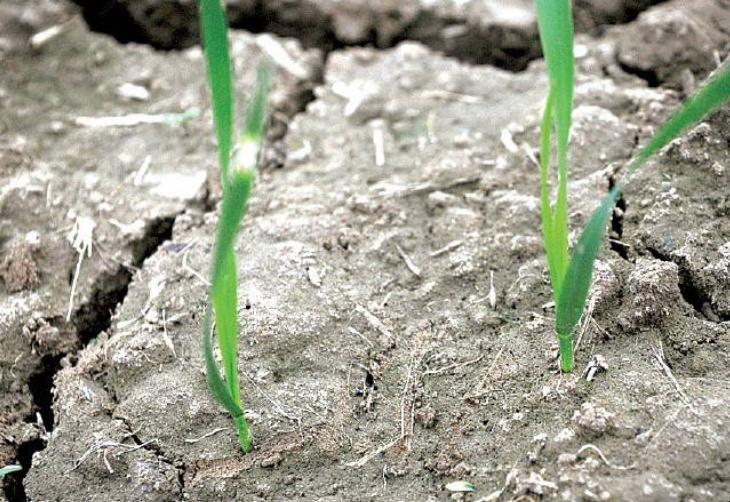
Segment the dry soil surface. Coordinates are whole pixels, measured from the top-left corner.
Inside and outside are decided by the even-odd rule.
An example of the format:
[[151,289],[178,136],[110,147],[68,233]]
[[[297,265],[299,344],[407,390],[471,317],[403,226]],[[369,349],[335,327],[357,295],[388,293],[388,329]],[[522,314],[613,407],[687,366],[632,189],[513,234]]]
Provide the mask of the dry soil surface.
[[[520,72],[483,65],[400,27],[388,41],[333,36],[338,2],[316,3],[325,16],[314,24],[333,44],[317,44],[285,23],[303,44],[271,35],[235,32],[232,37],[241,102],[251,88],[257,62],[268,58],[277,68],[266,157],[238,244],[242,389],[257,449],[242,456],[226,413],[209,397],[202,368],[200,334],[217,213],[216,155],[200,48],[165,53],[90,32],[72,6],[46,1],[37,10],[13,1],[0,8],[0,81],[0,279],[0,389],[0,465],[20,460],[25,472],[5,478],[4,492],[9,501],[146,500],[544,500],[679,501],[730,500],[730,202],[728,190],[730,107],[725,107],[674,143],[636,175],[616,209],[597,267],[587,315],[577,332],[577,371],[567,376],[557,372],[551,296],[540,236],[536,145],[547,80],[538,52],[511,58],[484,33],[469,43],[490,54],[477,59]],[[577,2],[578,25],[590,33],[576,39],[577,76],[570,191],[572,238],[635,151],[728,53],[730,14],[728,1],[674,1],[650,8],[631,21],[647,2]],[[419,2],[420,9],[449,20],[442,12],[470,2]],[[524,1],[521,34],[537,49],[534,20]],[[461,479],[477,485],[473,493],[451,493],[445,485]],[[133,17],[138,6],[159,2],[109,2]],[[56,25],[49,40],[29,36]],[[277,2],[250,2],[259,13]],[[249,29],[281,32],[270,24]],[[371,42],[379,48],[343,46]]]

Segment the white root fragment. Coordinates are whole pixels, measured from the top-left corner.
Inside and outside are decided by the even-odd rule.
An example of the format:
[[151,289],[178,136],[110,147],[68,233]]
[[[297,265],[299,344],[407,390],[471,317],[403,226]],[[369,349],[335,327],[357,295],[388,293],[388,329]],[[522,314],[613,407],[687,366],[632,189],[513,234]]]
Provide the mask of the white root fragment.
[[90,258],[92,255],[93,235],[93,231],[96,225],[95,221],[88,217],[78,216],[68,236],[68,239],[71,245],[78,254],[78,261],[72,281],[68,310],[65,322],[69,322],[73,311],[73,304],[79,276],[83,259],[85,255]]
[[371,348],[375,346],[373,342],[372,342],[364,335],[352,327],[348,327],[347,330],[350,333],[357,336],[367,343],[367,345]]
[[148,171],[151,164],[151,156],[147,155],[140,166],[138,170],[134,173],[133,184],[135,186],[140,186],[144,183],[144,178]]
[[490,270],[490,289],[488,295],[488,297],[489,303],[492,309],[495,309],[496,305],[496,291],[494,285],[494,272]]
[[304,162],[309,159],[312,152],[312,145],[310,141],[305,139],[302,143],[304,143],[302,147],[296,150],[289,152],[287,156],[287,160],[291,162]]
[[389,329],[373,314],[364,307],[359,305],[355,306],[355,311],[363,315],[370,325],[379,332],[387,338],[391,339],[393,336]]
[[309,75],[308,69],[294,59],[280,42],[272,36],[268,34],[261,34],[256,37],[256,43],[259,48],[268,55],[273,62],[293,76],[301,80],[306,80]]
[[502,129],[500,136],[500,139],[503,145],[509,152],[514,154],[519,152],[519,148],[514,141],[512,134],[508,129]]
[[308,279],[311,284],[316,287],[321,287],[322,283],[321,276],[317,270],[315,266],[308,266],[307,271]]
[[584,452],[588,450],[592,451],[598,455],[607,467],[618,470],[632,470],[637,468],[636,464],[632,464],[628,466],[621,466],[611,463],[599,448],[592,444],[585,444],[575,453],[576,457],[580,457]]
[[608,370],[608,364],[605,357],[599,354],[594,354],[585,369],[583,373],[583,377],[588,381],[592,381],[597,373]]
[[385,164],[384,140],[383,131],[381,128],[377,127],[372,130],[372,139],[374,147],[374,157],[376,166],[381,167]]
[[433,258],[433,257],[437,257],[452,251],[463,245],[463,241],[457,240],[449,243],[444,247],[430,253],[429,256]]
[[29,39],[29,44],[35,51],[41,48],[53,39],[58,36],[62,32],[65,25],[61,24],[62,25],[55,25],[36,33]]
[[197,438],[188,438],[184,439],[185,443],[192,444],[197,443],[203,440],[213,436],[221,432],[231,430],[228,428],[217,428]]
[[131,127],[146,124],[178,124],[190,119],[197,117],[200,112],[196,109],[191,109],[181,113],[170,113],[156,114],[134,113],[117,116],[102,116],[98,117],[82,116],[73,118],[73,123],[78,126],[94,128],[115,127]]
[[424,372],[423,375],[435,375],[442,374],[453,369],[464,367],[469,365],[474,364],[480,361],[484,358],[484,353],[478,357],[472,360],[469,360],[465,362],[451,364],[437,369],[431,369]]
[[456,178],[449,182],[441,184],[435,184],[431,182],[425,182],[408,185],[400,185],[384,182],[378,183],[372,186],[370,190],[374,192],[379,196],[384,197],[400,197],[425,194],[436,191],[447,191],[451,189],[465,185],[476,183],[480,180],[480,176],[466,177]]
[[92,453],[100,453],[105,466],[110,474],[114,473],[107,457],[108,451],[112,449],[122,449],[123,451],[114,454],[114,457],[117,458],[125,454],[133,452],[143,448],[153,443],[157,443],[159,441],[155,438],[138,445],[130,445],[118,442],[110,441],[106,441],[95,443],[84,452],[81,457],[75,461],[73,467],[66,472],[71,472],[79,468]]
[[350,117],[354,114],[364,101],[367,95],[366,93],[351,86],[341,81],[337,81],[333,83],[331,88],[333,93],[347,100],[342,114],[346,117]]
[[346,463],[345,462],[345,466],[359,468],[364,466],[371,460],[378,455],[383,453],[398,443],[402,438],[398,437],[393,440],[378,448],[368,453],[358,460]]
[[124,99],[134,101],[148,101],[150,97],[150,92],[143,86],[129,82],[120,85],[117,89],[117,94]]
[[690,403],[686,395],[681,388],[679,383],[668,366],[665,361],[664,352],[661,346],[658,349],[652,346],[652,350],[655,358],[664,372],[667,377],[675,387],[677,393],[685,404]]
[[420,279],[422,277],[420,268],[416,266],[412,259],[407,255],[399,245],[396,245],[396,249],[398,253],[403,260],[406,266],[411,273]]

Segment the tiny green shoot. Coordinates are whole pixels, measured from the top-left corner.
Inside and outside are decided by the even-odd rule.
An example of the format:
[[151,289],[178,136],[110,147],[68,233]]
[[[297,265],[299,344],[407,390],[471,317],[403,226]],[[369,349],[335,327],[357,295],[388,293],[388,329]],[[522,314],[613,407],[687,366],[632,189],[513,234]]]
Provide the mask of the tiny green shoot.
[[[252,450],[251,437],[241,401],[238,373],[238,327],[237,268],[234,248],[236,236],[247,209],[247,205],[255,177],[260,147],[264,135],[265,109],[268,86],[268,73],[263,66],[259,70],[255,91],[249,107],[240,141],[232,151],[233,112],[232,73],[228,47],[226,18],[220,0],[201,0],[200,5],[204,50],[213,105],[214,125],[217,133],[222,185],[222,199],[213,258],[210,298],[203,325],[203,351],[208,386],[211,393],[231,415],[237,432],[241,449],[246,453]],[[222,360],[223,376],[216,363],[213,350],[213,330],[216,334]]]
[[9,474],[22,471],[22,465],[12,464],[11,465],[7,465],[1,468],[0,469],[0,479]]
[[[538,25],[549,78],[549,90],[541,125],[540,142],[540,182],[542,230],[556,310],[555,328],[559,344],[561,370],[568,373],[574,368],[572,334],[583,313],[592,277],[593,268],[608,220],[623,188],[635,171],[672,140],[716,109],[730,98],[730,66],[726,65],[722,68],[668,120],[628,164],[621,179],[613,188],[594,212],[583,229],[569,259],[568,246],[568,216],[567,193],[568,155],[574,81],[573,40],[573,26],[570,0],[535,0],[537,11]],[[555,134],[558,185],[555,203],[551,201],[549,183],[553,142],[552,137],[553,129]]]

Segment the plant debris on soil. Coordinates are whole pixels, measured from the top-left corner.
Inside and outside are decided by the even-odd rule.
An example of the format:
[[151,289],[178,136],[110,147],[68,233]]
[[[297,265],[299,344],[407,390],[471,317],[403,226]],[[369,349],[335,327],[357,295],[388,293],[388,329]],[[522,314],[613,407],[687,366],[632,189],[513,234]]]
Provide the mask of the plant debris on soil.
[[[540,115],[547,87],[530,1],[471,25],[470,2],[373,2],[362,19],[341,12],[361,12],[361,2],[292,2],[229,2],[235,25],[258,33],[234,31],[231,37],[240,103],[252,87],[258,60],[273,59],[277,70],[271,97],[274,115],[260,175],[238,243],[242,396],[254,434],[255,452],[242,456],[226,413],[209,396],[203,375],[200,335],[220,192],[203,64],[194,16],[180,13],[195,2],[175,2],[178,14],[163,14],[166,1],[77,3],[93,30],[110,30],[92,20],[123,11],[129,40],[181,51],[167,52],[90,31],[74,5],[51,0],[32,5],[16,0],[0,4],[0,391],[0,466],[19,462],[25,469],[2,479],[8,502],[100,500],[550,500],[673,501],[730,500],[730,224],[728,184],[730,108],[726,106],[674,143],[635,176],[619,202],[597,268],[586,315],[576,334],[576,372],[566,376],[558,372],[550,288],[540,235],[537,153]],[[578,19],[576,101],[572,139],[571,230],[579,229],[641,143],[730,51],[730,6],[723,0],[575,2]],[[426,19],[434,38],[416,35]],[[154,12],[145,25],[138,12]]]

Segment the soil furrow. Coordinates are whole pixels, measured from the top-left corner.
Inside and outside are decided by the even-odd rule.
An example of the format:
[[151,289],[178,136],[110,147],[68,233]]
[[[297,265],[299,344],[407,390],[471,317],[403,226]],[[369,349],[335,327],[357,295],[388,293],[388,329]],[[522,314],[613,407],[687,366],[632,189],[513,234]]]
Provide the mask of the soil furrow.
[[[488,64],[514,71],[524,70],[530,61],[542,56],[530,0],[474,2],[455,2],[427,3],[419,0],[366,2],[359,0],[340,2],[329,1],[236,0],[227,2],[232,27],[255,33],[269,33],[298,39],[305,47],[314,47],[327,52],[353,46],[369,46],[383,49],[392,47],[403,41],[416,41],[447,55],[472,64]],[[89,25],[93,30],[110,34],[122,42],[146,43],[160,49],[178,49],[191,46],[199,42],[196,2],[169,2],[157,0],[107,0],[100,2],[85,0],[73,0],[80,6]],[[604,25],[631,23],[642,11],[667,0],[631,0],[604,2],[582,0],[575,3],[576,27],[581,32],[599,33]]]

